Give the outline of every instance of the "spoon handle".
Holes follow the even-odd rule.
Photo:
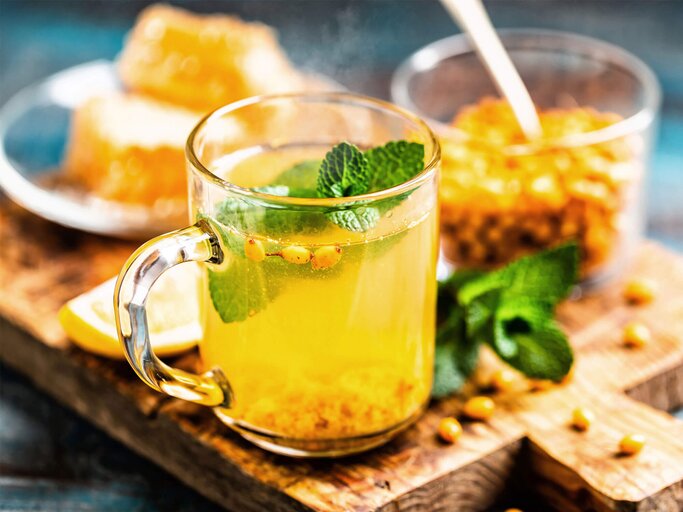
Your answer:
[[[541,136],[542,130],[537,112],[528,91],[500,40],[481,1],[477,0],[441,0],[442,3],[468,36],[499,91],[508,101],[523,132],[528,140],[534,140]]]

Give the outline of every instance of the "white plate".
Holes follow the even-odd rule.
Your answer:
[[[131,239],[143,239],[187,225],[185,205],[174,205],[163,210],[105,200],[67,186],[59,178],[59,170],[67,140],[70,119],[74,109],[91,97],[108,92],[121,91],[122,87],[112,62],[101,60],[87,63],[66,69],[21,90],[0,109],[0,187],[13,200],[31,212],[62,225],[89,232]],[[330,90],[341,89],[339,85],[324,76],[311,75],[311,81],[317,88]]]

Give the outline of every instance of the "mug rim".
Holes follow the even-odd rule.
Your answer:
[[[606,127],[574,135],[510,145],[505,149],[514,154],[522,154],[535,151],[539,146],[570,147],[577,147],[596,144],[614,140],[644,129],[653,123],[661,103],[661,89],[655,74],[646,63],[632,53],[618,46],[596,38],[562,30],[525,28],[509,28],[497,30],[504,45],[509,44],[520,38],[529,37],[537,38],[539,42],[529,46],[540,50],[556,52],[562,51],[583,56],[587,59],[595,60],[599,58],[613,66],[620,66],[629,71],[640,84],[644,92],[643,106],[632,114]],[[408,84],[416,74],[433,68],[446,59],[474,53],[474,48],[466,34],[461,33],[434,41],[420,48],[400,63],[393,74],[390,85],[392,102],[419,113],[420,109],[415,105],[409,92]],[[442,122],[422,114],[442,135],[452,135],[469,139],[471,136]],[[544,47],[541,41],[550,44]],[[567,43],[577,45],[572,48]]]
[[[293,206],[328,207],[364,203],[369,203],[393,197],[417,188],[431,179],[437,171],[441,156],[439,140],[427,123],[416,115],[401,107],[386,101],[359,94],[344,92],[299,92],[254,96],[233,102],[213,110],[203,117],[192,130],[187,139],[185,153],[188,162],[206,180],[226,191],[254,201]],[[261,103],[279,100],[305,100],[312,103],[332,103],[353,105],[393,113],[416,125],[431,144],[433,149],[422,170],[412,178],[390,188],[354,196],[327,198],[304,198],[274,195],[239,186],[215,174],[206,167],[195,152],[195,140],[199,134],[211,122],[240,109]]]

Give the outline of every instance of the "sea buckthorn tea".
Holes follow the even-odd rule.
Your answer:
[[[119,324],[130,362],[147,383],[174,396],[213,406],[218,416],[244,436],[267,449],[296,456],[332,456],[361,451],[386,441],[417,418],[427,404],[432,386],[436,298],[436,272],[438,229],[436,178],[439,150],[434,137],[422,122],[393,107],[354,95],[286,96],[252,100],[221,109],[201,123],[190,138],[190,203],[196,225],[153,241],[139,251],[119,279]],[[201,260],[200,308],[204,334],[199,350],[204,376],[181,373],[140,352],[135,343],[148,344],[140,316],[134,295],[144,295],[145,272],[163,271],[160,259],[168,266],[184,260]]]
[[[251,213],[259,217],[258,209],[229,200],[219,207],[214,227],[222,233],[225,262],[206,266],[202,310],[206,331],[199,350],[205,367],[221,367],[228,377],[237,398],[229,417],[282,436],[306,439],[326,439],[362,435],[389,429],[418,413],[430,394],[434,332],[436,237],[436,213],[430,202],[419,199],[419,193],[393,208],[390,217],[375,227],[383,233],[375,235],[349,230],[328,220],[323,212],[265,212],[250,232]],[[286,151],[257,153],[220,172],[229,182],[279,193],[283,183],[295,183],[304,191],[315,191],[318,163],[325,153]],[[418,198],[420,210],[408,224],[394,222],[394,216],[402,217]]]

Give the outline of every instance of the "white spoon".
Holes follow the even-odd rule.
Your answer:
[[[522,130],[527,139],[531,141],[540,137],[542,133],[540,122],[531,97],[493,27],[484,7],[480,0],[441,0],[443,5],[469,37],[479,56],[501,94],[507,99]]]

